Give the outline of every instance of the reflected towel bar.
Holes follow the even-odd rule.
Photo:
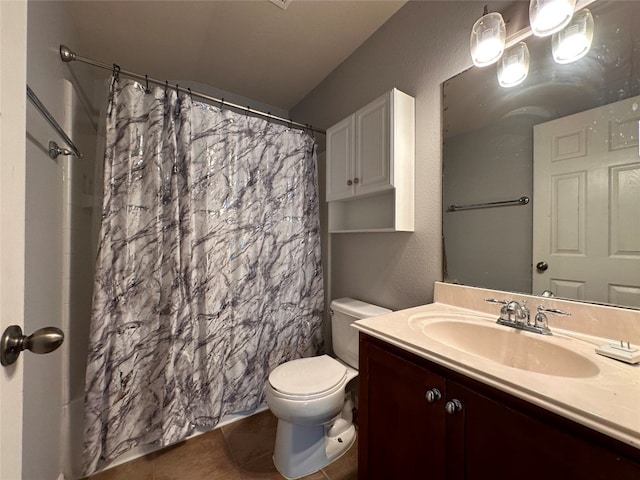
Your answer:
[[[49,155],[51,159],[56,159],[58,155],[70,155],[72,154],[83,159],[83,155],[64,131],[57,122],[30,87],[27,84],[27,97],[31,102],[68,146],[71,150],[60,148],[55,141],[49,141]]]
[[[489,202],[473,204],[463,205],[459,205],[451,204],[447,209],[448,212],[452,212],[461,210],[465,210],[487,208],[500,207],[504,206],[525,205],[529,203],[530,199],[526,196],[523,196],[518,199],[503,201],[493,202]]]

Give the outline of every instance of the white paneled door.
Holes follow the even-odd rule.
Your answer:
[[[27,1],[4,2],[0,0],[0,334],[11,324],[23,325],[24,310],[25,216],[25,168],[26,68]],[[22,476],[23,363],[19,361],[8,367],[0,367],[0,479],[5,480],[19,480]]]
[[[533,293],[539,294],[545,290],[550,290],[558,296],[640,307],[640,156],[638,139],[640,135],[640,96],[625,100],[534,126]]]

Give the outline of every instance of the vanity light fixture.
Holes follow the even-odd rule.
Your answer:
[[[528,75],[529,67],[529,51],[527,46],[523,41],[506,50],[503,55],[498,64],[497,73],[499,84],[503,87],[513,87],[523,82]]]
[[[485,6],[484,16],[477,20],[473,26],[470,41],[471,56],[474,64],[480,67],[491,65],[497,61],[503,53],[506,40],[506,29],[504,20],[501,14],[497,12],[487,13],[487,7]]]
[[[530,0],[529,11],[530,25],[533,34],[540,37],[552,35],[567,26],[571,19],[575,8],[576,0]]]
[[[570,23],[562,30],[554,34],[552,38],[552,52],[555,62],[561,64],[565,64],[573,62],[585,56],[589,50],[593,39],[594,27],[593,16],[589,10],[583,9],[575,14]]]

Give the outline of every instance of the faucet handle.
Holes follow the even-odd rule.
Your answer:
[[[570,313],[559,309],[551,308],[547,308],[540,304],[537,308],[537,313],[535,317],[535,327],[542,329],[545,333],[549,332],[547,315],[546,317],[545,313],[550,313],[556,315],[571,315]]]
[[[546,316],[542,311],[538,310],[538,312],[535,317],[534,324],[535,327],[540,329],[547,330],[548,328],[548,320]]]
[[[537,311],[541,313],[544,312],[551,313],[557,315],[571,316],[571,313],[558,309],[552,308],[547,308],[542,305],[537,306]]]

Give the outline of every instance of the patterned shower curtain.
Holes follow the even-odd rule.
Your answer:
[[[113,78],[111,86],[104,171],[104,198],[94,290],[86,382],[84,459],[86,474],[94,472],[134,446],[154,443],[162,447],[185,438],[197,427],[213,426],[226,414],[254,409],[264,401],[264,386],[270,371],[282,362],[320,353],[323,301],[317,181],[313,140],[306,133],[195,101],[191,97],[158,87],[148,92],[137,82]]]

